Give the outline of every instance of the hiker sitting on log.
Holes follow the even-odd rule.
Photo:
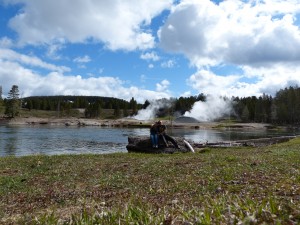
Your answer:
[[[153,149],[154,148],[158,148],[158,122],[155,122],[155,123],[151,125],[150,130],[150,137]]]
[[[174,138],[173,138],[166,133],[166,126],[160,121],[157,122],[158,126],[158,135],[161,136],[164,143],[166,147],[169,147],[168,142],[169,141],[173,144],[175,148],[179,149],[179,147],[177,143]]]

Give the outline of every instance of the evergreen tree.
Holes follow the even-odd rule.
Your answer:
[[[242,112],[241,117],[242,121],[244,122],[248,122],[249,121],[249,117],[250,115],[249,110],[247,106],[245,106]]]
[[[150,104],[150,103],[147,99],[143,105],[142,104],[142,109],[146,109]]]
[[[114,114],[115,118],[119,118],[121,115],[121,111],[118,105],[117,105],[115,109],[114,110]]]
[[[128,117],[129,115],[128,111],[128,107],[129,106],[125,105],[123,111],[123,115],[124,117]]]
[[[8,94],[6,105],[5,114],[6,115],[13,118],[19,114],[20,105],[19,94],[19,90],[17,85],[13,85],[11,89]]]
[[[33,107],[33,104],[31,100],[30,100],[28,101],[27,102],[26,106],[30,111]]]
[[[138,109],[137,108],[137,104],[136,100],[132,97],[129,103],[130,104],[130,108],[132,111],[133,116],[135,114],[136,114]]]
[[[271,118],[270,119],[271,123],[276,123],[274,122],[278,120],[277,115],[277,108],[274,102],[272,102],[271,107],[271,115],[270,113]]]
[[[255,113],[254,118],[255,122],[264,122],[266,121],[266,117],[265,106],[263,100],[263,99],[264,98],[260,97],[256,100],[255,105]]]

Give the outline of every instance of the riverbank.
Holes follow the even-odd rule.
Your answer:
[[[2,119],[2,123],[13,125],[32,125],[30,126],[39,125],[67,126],[87,126],[128,127],[149,127],[156,120],[137,120],[132,118],[112,119],[100,120],[102,119],[71,118],[48,118],[30,117],[22,118],[18,117],[11,119]],[[233,129],[250,130],[281,129],[285,129],[285,127],[276,127],[269,124],[261,123],[245,123],[211,122],[178,122],[167,120],[163,120],[163,123],[170,127],[175,128],[198,129]]]
[[[223,224],[297,224],[300,219],[300,138],[295,138],[287,142],[266,147],[244,148],[208,148],[200,153],[170,154],[135,154],[79,155],[10,157],[0,158],[0,224],[118,224]]]

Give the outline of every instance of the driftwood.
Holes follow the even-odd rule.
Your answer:
[[[188,146],[184,143],[184,139],[180,137],[173,137],[177,143],[179,147],[180,148],[176,148],[171,142],[168,142],[168,147],[166,147],[160,135],[159,138],[159,148],[153,148],[151,143],[150,136],[131,136],[129,137],[128,138],[128,144],[126,147],[129,153],[130,152],[151,153],[166,153],[185,152],[189,152],[191,151]],[[193,146],[193,145],[190,141],[189,143]]]
[[[297,136],[279,136],[281,137],[262,138],[245,140],[233,141],[224,142],[208,143],[194,143],[194,146],[197,148],[202,148],[209,147],[213,148],[228,147],[240,147],[245,146],[245,147],[249,146],[254,147],[261,147],[275,144],[279,143],[286,142],[296,137]]]
[[[165,146],[163,141],[161,137],[159,139],[159,148],[152,148],[151,142],[149,136],[132,136],[128,138],[128,144],[126,147],[129,152],[152,153],[164,153],[185,152],[189,152],[191,151],[187,144],[185,144],[185,139],[180,137],[176,137],[174,138],[178,144],[179,149],[172,145],[172,143],[167,143],[170,145],[167,147]],[[193,148],[203,149],[204,148],[221,148],[249,146],[254,147],[261,147],[279,143],[289,141],[297,136],[282,136],[280,137],[263,138],[246,140],[236,141],[221,142],[211,143],[195,143],[189,140],[189,142]]]

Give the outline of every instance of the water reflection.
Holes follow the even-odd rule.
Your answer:
[[[90,127],[64,127],[42,126],[34,126],[30,127],[26,126],[0,126],[0,156],[14,155],[18,156],[40,154],[54,155],[55,154],[71,154],[96,153],[127,152],[126,147],[128,140],[128,136],[135,135],[148,135],[148,129],[133,129]]]
[[[126,147],[128,140],[128,136],[149,135],[149,129],[145,128],[113,128],[91,127],[59,127],[47,126],[0,126],[0,156],[14,155],[18,156],[40,154],[52,155],[61,154],[106,153],[119,152],[127,152]],[[218,142],[232,140],[237,140],[271,136],[289,135],[285,132],[281,132],[249,131],[245,132],[237,131],[198,130],[189,129],[169,129],[168,133],[173,136],[179,136],[197,142]]]
[[[15,155],[15,154],[17,150],[18,141],[18,137],[17,132],[18,134],[17,128],[9,128],[5,131],[2,129],[0,129],[0,148],[4,153],[4,155]]]

